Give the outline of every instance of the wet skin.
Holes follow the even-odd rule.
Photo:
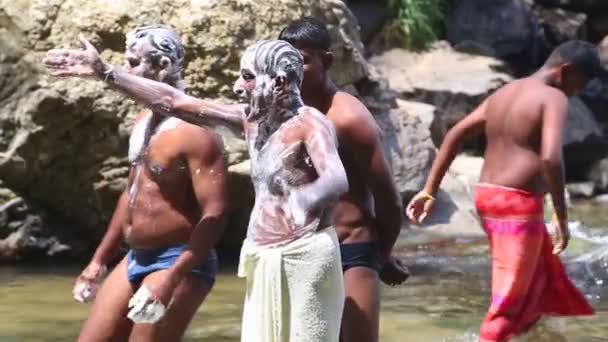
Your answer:
[[[139,149],[130,171],[128,186],[120,198],[107,231],[91,262],[79,278],[77,282],[100,281],[100,265],[105,265],[116,252],[123,238],[132,248],[149,249],[184,244],[188,246],[170,269],[153,272],[141,280],[163,304],[172,303],[163,319],[155,324],[135,324],[126,318],[129,300],[140,284],[131,284],[127,278],[126,256],[104,282],[96,298],[88,318],[81,329],[79,341],[176,341],[180,339],[197,309],[211,289],[211,285],[190,273],[191,269],[202,262],[221,235],[224,224],[224,209],[226,204],[225,169],[222,144],[218,137],[210,131],[174,118],[168,119],[163,116],[148,111],[140,114],[136,120],[136,127],[150,121],[150,135]],[[166,78],[170,73],[171,64],[168,59],[152,60],[148,56],[152,48],[147,37],[143,36],[128,46],[126,69],[130,74],[148,77],[175,86],[178,80]],[[81,69],[73,69],[63,76],[83,75]],[[63,54],[62,50],[56,50],[58,54]]]

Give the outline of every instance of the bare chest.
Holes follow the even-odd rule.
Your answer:
[[[155,128],[143,126],[145,120],[139,121],[142,125],[134,128],[130,141],[129,158],[131,163],[135,165],[156,181],[176,181],[188,175],[187,165],[181,149],[180,136],[177,126],[180,123],[175,119],[167,119]]]
[[[304,142],[300,139],[288,129],[280,129],[269,137],[263,145],[256,144],[256,138],[257,131],[253,130],[248,138],[248,142],[251,161],[251,176],[255,186],[259,189],[266,189],[271,194],[277,196],[283,196],[287,194],[291,188],[312,182],[317,176],[309,155],[306,150]]]

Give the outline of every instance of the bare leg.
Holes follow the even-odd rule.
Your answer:
[[[128,302],[134,292],[132,287],[127,277],[126,263],[126,256],[115,268],[110,274],[101,287],[93,304],[88,318],[82,327],[77,342],[118,342],[127,341],[131,330],[132,324],[130,320],[126,317],[128,310]]]
[[[378,342],[380,301],[379,279],[377,273],[369,268],[365,267],[354,267],[347,270],[344,274],[345,295],[346,295],[341,331],[341,342]]]
[[[167,341],[176,342],[181,340],[191,320],[199,307],[210,291],[212,287],[194,275],[189,275],[179,284],[174,293],[171,304],[164,318],[159,322],[155,324],[135,324],[129,339],[130,342],[165,342]],[[143,284],[152,284],[166,275],[167,270],[153,272],[144,279]]]

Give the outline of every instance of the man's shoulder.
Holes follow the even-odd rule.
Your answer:
[[[339,136],[373,136],[379,133],[379,128],[376,121],[370,112],[360,100],[353,96],[345,92],[338,92],[328,112],[329,117],[335,126]]]
[[[191,124],[181,120],[180,121],[176,128],[179,134],[181,144],[184,148],[184,152],[189,152],[201,155],[212,153],[212,154],[218,151],[223,151],[223,145],[221,137],[216,133],[206,128]]]
[[[522,86],[520,87],[522,94],[536,100],[541,103],[544,103],[550,101],[567,101],[567,97],[565,93],[561,90],[555,87],[549,85],[541,81],[537,80],[533,80],[529,77],[511,81],[508,85],[516,84],[520,83]]]

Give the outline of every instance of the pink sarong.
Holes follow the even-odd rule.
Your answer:
[[[529,329],[542,315],[569,316],[593,314],[593,309],[569,279],[559,258],[552,253],[553,245],[545,227],[543,211],[543,195],[516,189],[487,184],[478,184],[475,191],[475,204],[489,241],[492,260],[492,295],[490,307],[481,326],[480,342],[502,342]]]

